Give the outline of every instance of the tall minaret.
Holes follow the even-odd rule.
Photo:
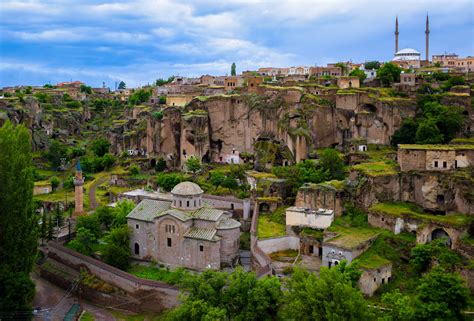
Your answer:
[[[75,192],[75,208],[74,215],[76,216],[84,214],[83,205],[83,191],[84,179],[82,175],[82,171],[80,163],[80,161],[79,160],[76,166],[76,173],[74,178]]]
[[[426,41],[425,47],[426,46],[425,50],[426,54],[426,59],[427,65],[429,62],[429,32],[430,34],[429,27],[429,19],[428,14],[427,12],[426,21],[426,27],[425,31]]]
[[[396,16],[395,31],[395,53],[399,52],[398,51],[398,38],[399,34],[398,23],[398,15]]]

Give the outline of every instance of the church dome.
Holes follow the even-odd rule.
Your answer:
[[[196,184],[192,182],[183,182],[178,184],[172,189],[171,193],[174,195],[187,196],[198,195],[204,193],[204,191]]]

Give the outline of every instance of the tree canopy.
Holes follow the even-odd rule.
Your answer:
[[[38,224],[38,218],[34,212],[32,200],[33,186],[33,175],[30,138],[27,128],[22,125],[14,126],[8,120],[0,129],[0,189],[0,291],[0,311],[6,312],[10,311],[29,310],[34,293],[34,285],[29,277],[36,255],[39,235]]]
[[[377,74],[377,78],[379,78],[382,84],[382,85],[387,86],[395,82],[399,82],[400,80],[400,76],[402,69],[398,66],[392,62],[388,62],[378,69]]]
[[[126,89],[126,85],[124,81],[120,81],[119,86],[118,84],[118,89]]]
[[[367,74],[366,76],[365,72],[358,68],[352,70],[349,75],[351,76],[355,76],[359,78],[361,84],[367,78]]]
[[[231,66],[231,76],[236,76],[236,65],[234,61]]]

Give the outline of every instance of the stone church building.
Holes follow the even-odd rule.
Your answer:
[[[239,252],[240,228],[240,223],[231,218],[231,213],[211,207],[202,200],[203,191],[197,184],[190,182],[184,182],[175,186],[171,192],[172,196],[172,201],[164,201],[144,199],[126,216],[130,232],[130,245],[133,258],[144,260],[155,260],[168,266],[183,267],[195,270],[216,269],[230,265],[235,262]]]

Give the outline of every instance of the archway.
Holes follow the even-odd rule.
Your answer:
[[[376,113],[377,111],[377,109],[375,105],[366,103],[368,104],[363,104],[360,106],[359,107],[359,111],[364,112],[372,113]]]
[[[156,159],[151,159],[150,161],[150,165],[152,169],[156,167]]]
[[[134,245],[134,253],[137,255],[141,254],[140,253],[139,245],[140,244],[136,243]]]
[[[431,241],[442,238],[445,239],[445,244],[449,247],[451,247],[452,243],[452,241],[449,235],[445,230],[441,228],[436,228],[438,229],[433,230],[431,234]]]

